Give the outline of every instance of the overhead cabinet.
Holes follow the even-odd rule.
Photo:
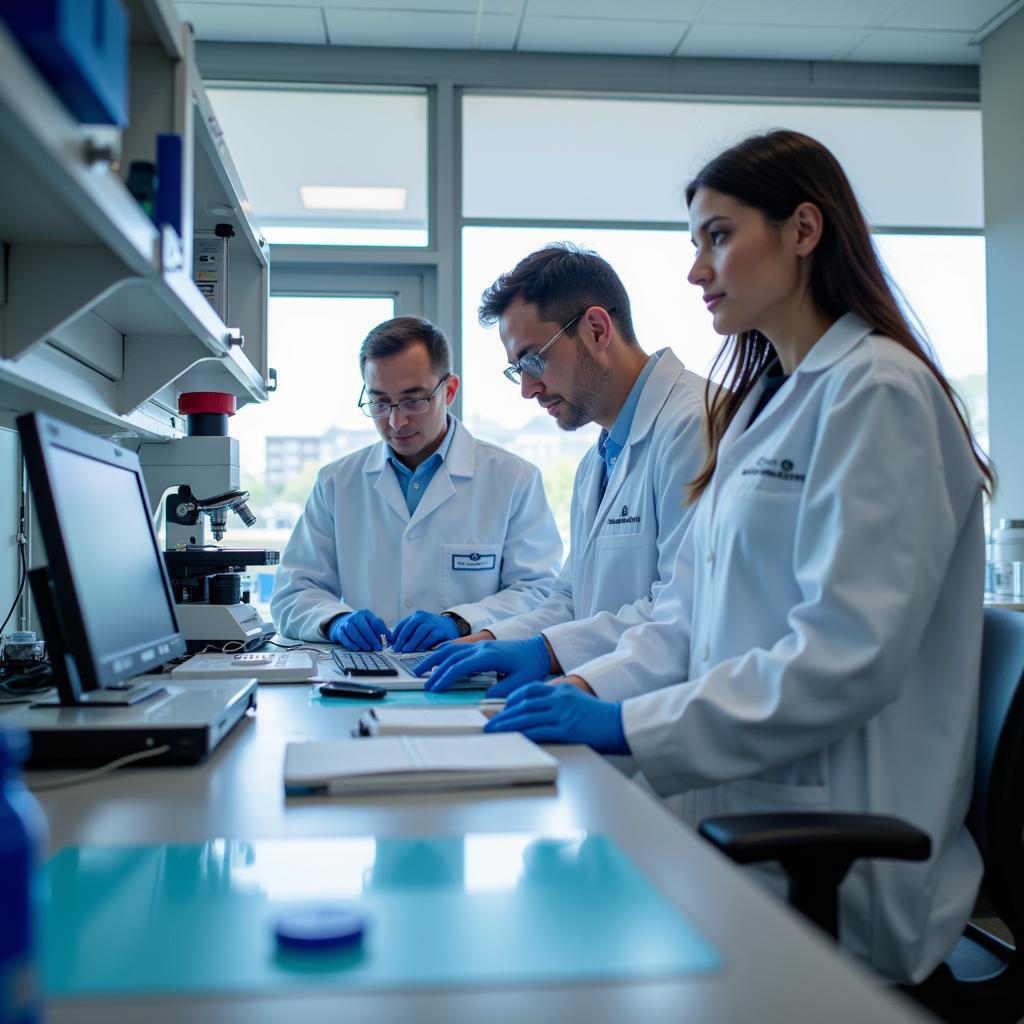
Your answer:
[[[259,230],[198,76],[191,33],[163,0],[134,0],[130,3],[129,122],[125,130],[77,123],[2,23],[0,27],[0,237],[4,271],[0,278],[0,424],[9,423],[20,411],[43,408],[84,425],[126,424],[146,434],[178,433],[177,396],[184,391],[213,390],[234,393],[240,405],[266,399],[268,383],[267,348],[268,247]],[[167,176],[179,201],[180,233],[163,224],[159,230],[123,181],[133,161],[155,161],[159,135],[178,136],[181,156],[178,174]],[[222,283],[222,317],[193,281],[193,232],[215,233],[218,224],[222,235],[230,234]]]

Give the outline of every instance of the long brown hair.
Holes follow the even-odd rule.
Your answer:
[[[761,212],[769,222],[780,223],[789,218],[800,203],[809,201],[819,208],[823,221],[822,236],[811,260],[810,285],[812,299],[823,313],[836,318],[852,310],[876,332],[891,339],[921,359],[936,378],[951,403],[969,441],[990,496],[995,486],[995,471],[972,435],[965,407],[940,370],[925,341],[917,336],[902,312],[882,268],[865,221],[847,177],[832,153],[815,139],[793,131],[779,130],[745,139],[706,164],[685,189],[688,207],[699,187],[711,188]],[[769,341],[756,329],[727,338],[716,356],[709,377],[724,366],[723,387],[713,390],[709,382],[704,392],[708,449],[703,466],[688,486],[688,502],[694,502],[707,487],[716,467],[720,441],[742,402],[776,354]]]

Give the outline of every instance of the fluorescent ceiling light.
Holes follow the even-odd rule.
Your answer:
[[[327,186],[300,186],[299,190],[303,205],[306,209],[329,210],[359,210],[400,211],[406,208],[408,190],[404,187],[349,187]]]

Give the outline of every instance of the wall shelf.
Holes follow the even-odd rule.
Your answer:
[[[267,399],[267,341],[268,251],[207,101],[197,69],[190,29],[181,25],[165,0],[129,0],[131,50],[129,82],[131,121],[123,133],[107,127],[80,125],[64,108],[4,26],[0,23],[0,236],[0,423],[27,409],[44,408],[107,428],[118,423],[158,435],[180,432],[176,398],[182,391],[207,389],[231,392],[241,404]],[[177,132],[184,138],[183,238],[166,228],[159,232],[127,190],[120,172],[133,160],[154,160],[157,133]],[[227,222],[236,230],[229,249],[227,324],[223,322],[192,281],[192,230]]]

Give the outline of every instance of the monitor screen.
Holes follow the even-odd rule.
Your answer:
[[[179,632],[171,589],[150,516],[138,460],[134,453],[39,414],[18,419],[25,457],[48,560],[55,610],[69,657],[74,661],[81,687],[85,691],[110,685],[155,667],[186,649]]]

